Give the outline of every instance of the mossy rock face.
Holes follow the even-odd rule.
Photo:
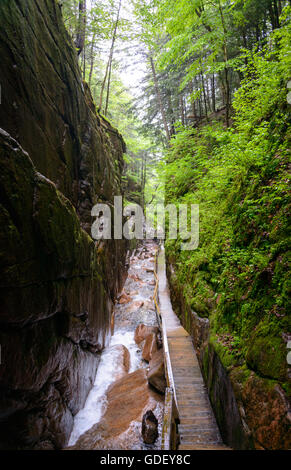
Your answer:
[[[0,6],[0,53],[4,72],[1,77],[2,100],[0,110],[0,127],[6,130],[28,152],[38,171],[55,183],[57,187],[75,206],[87,231],[89,231],[91,223],[90,212],[93,204],[99,198],[112,201],[114,195],[121,195],[121,175],[124,163],[123,156],[125,145],[118,131],[111,126],[109,122],[97,114],[88,86],[82,82],[82,77],[77,63],[75,49],[63,23],[60,6],[53,0],[33,2],[23,0],[16,2],[4,0]]]
[[[290,416],[290,403],[287,399],[283,390],[276,382],[261,378],[252,372],[243,387],[242,394],[242,398],[249,428],[252,430],[256,448],[260,449],[275,450],[285,450],[290,449],[291,443],[291,438],[290,427],[291,423]]]
[[[257,326],[249,340],[247,355],[247,363],[241,354],[237,355],[228,345],[220,341],[220,337],[214,332],[218,313],[214,310],[209,320],[199,316],[197,312],[192,312],[192,327],[188,328],[184,311],[187,300],[184,295],[189,296],[189,285],[183,290],[179,284],[172,256],[168,268],[168,276],[171,288],[171,292],[176,311],[180,313],[180,317],[184,325],[192,335],[197,354],[212,405],[224,442],[235,449],[289,449],[291,445],[290,438],[290,389],[288,376],[286,344],[283,333],[275,319],[264,319],[260,322],[252,323],[252,329]],[[251,309],[247,308],[249,315]]]
[[[262,336],[258,334],[252,336],[248,350],[247,349],[246,359],[251,369],[255,370],[262,376],[271,378],[283,382],[288,380],[287,374],[288,370],[286,356],[287,356],[286,349],[286,344],[280,336],[275,336],[271,335]]]
[[[116,266],[117,277],[110,278],[110,269],[106,266],[107,250],[118,253],[121,260],[125,249],[121,246],[106,247],[102,255],[98,257],[94,242],[81,227],[75,210],[70,201],[60,193],[52,182],[37,172],[27,153],[5,132],[0,130],[0,188],[1,196],[0,215],[3,228],[0,239],[1,267],[0,299],[1,329],[0,339],[2,356],[0,375],[1,387],[5,390],[0,401],[0,414],[3,422],[0,428],[2,448],[15,448],[15,441],[20,448],[38,448],[42,440],[48,440],[52,448],[61,448],[66,442],[73,424],[73,415],[82,407],[93,382],[99,359],[98,353],[102,350],[109,332],[112,304],[116,291],[123,281],[121,266]],[[37,406],[38,414],[33,413]]]
[[[1,76],[0,137],[0,267],[1,271],[0,292],[1,353],[0,384],[3,389],[0,402],[0,440],[2,448],[62,448],[66,443],[73,425],[73,417],[83,405],[94,380],[100,352],[106,343],[110,327],[112,304],[124,281],[127,242],[115,240],[104,242],[102,250],[98,251],[90,235],[92,206],[99,201],[112,203],[114,195],[121,195],[121,179],[125,146],[123,139],[110,123],[97,114],[88,86],[82,82],[75,49],[63,23],[60,6],[55,0],[19,1],[2,0],[0,4],[0,52],[3,72]]]

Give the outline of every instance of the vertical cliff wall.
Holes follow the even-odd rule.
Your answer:
[[[82,82],[74,48],[62,22],[60,6],[53,0],[2,0],[0,4],[1,105],[0,110],[0,214],[1,223],[0,244],[0,334],[1,354],[0,377],[0,448],[60,448],[65,445],[71,430],[74,415],[82,407],[94,379],[100,352],[104,346],[109,333],[113,301],[124,280],[126,246],[123,241],[109,241],[96,246],[89,235],[91,223],[90,210],[97,201],[112,203],[114,195],[121,195],[121,177],[125,146],[120,134],[96,113],[88,87]]]

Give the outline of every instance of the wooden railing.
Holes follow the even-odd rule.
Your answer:
[[[162,437],[161,450],[176,450],[179,443],[178,427],[179,421],[179,415],[177,403],[175,387],[169,351],[166,329],[163,318],[160,311],[158,296],[159,281],[157,273],[157,265],[158,261],[157,252],[155,256],[155,267],[154,272],[156,283],[154,293],[154,300],[156,311],[158,324],[162,334],[164,357],[165,375],[167,383],[167,387],[165,393],[165,401],[163,422],[162,431]]]

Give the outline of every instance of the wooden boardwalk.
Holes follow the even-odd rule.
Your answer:
[[[174,390],[174,395],[179,415],[180,424],[178,425],[180,440],[179,450],[227,450],[228,448],[224,446],[219,431],[208,396],[192,341],[191,337],[183,327],[172,309],[166,275],[165,264],[165,256],[163,248],[159,252],[157,274],[159,281],[159,285],[158,289],[160,314],[162,318],[163,332],[167,339],[167,349],[166,354],[168,354],[170,364],[168,374]]]

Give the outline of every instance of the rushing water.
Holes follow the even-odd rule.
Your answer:
[[[121,364],[120,351],[113,346],[120,345],[124,345],[128,350],[130,354],[130,368],[129,372],[133,372],[139,368],[148,366],[142,359],[142,352],[136,344],[134,340],[134,333],[135,329],[139,323],[144,323],[148,325],[156,325],[156,315],[153,302],[154,282],[154,276],[153,272],[154,262],[154,257],[150,256],[151,252],[156,250],[156,245],[149,245],[147,249],[150,253],[147,255],[144,254],[145,249],[131,260],[128,277],[123,290],[130,295],[131,302],[124,304],[116,304],[115,309],[115,330],[108,347],[102,353],[101,358],[96,375],[94,384],[87,398],[84,408],[78,412],[74,419],[74,426],[69,441],[69,446],[74,445],[80,436],[94,425],[100,421],[107,407],[106,392],[109,386],[120,376],[121,368]],[[140,308],[134,309],[134,303],[139,301],[144,303]],[[140,434],[140,427],[137,422],[131,424]]]

